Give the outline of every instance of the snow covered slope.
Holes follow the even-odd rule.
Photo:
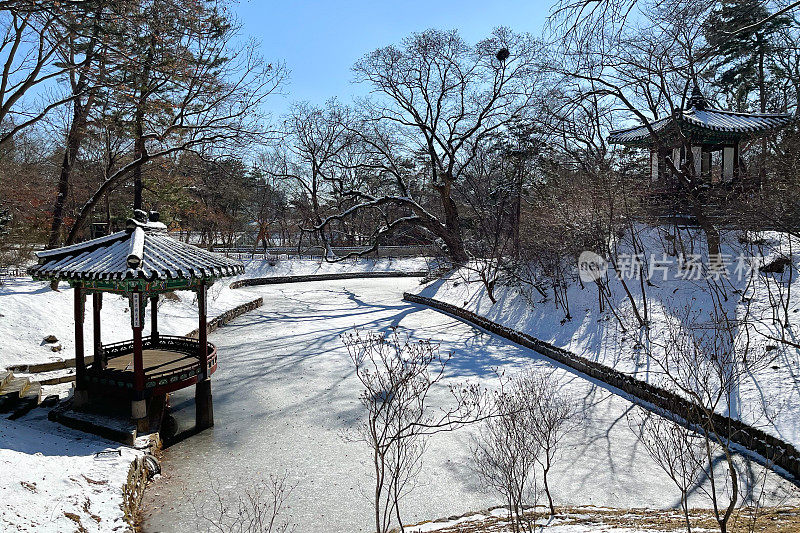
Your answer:
[[[662,371],[647,356],[648,349],[657,353],[667,341],[668,325],[681,319],[680,313],[688,310],[697,315],[710,314],[715,302],[705,278],[697,279],[681,279],[678,265],[672,263],[666,271],[666,278],[657,275],[645,287],[643,295],[638,282],[629,280],[630,298],[619,283],[609,283],[611,308],[599,311],[598,290],[594,283],[571,282],[566,292],[571,317],[567,319],[563,306],[557,306],[551,288],[545,288],[546,297],[525,284],[499,284],[495,291],[496,304],[492,302],[474,269],[461,269],[422,288],[418,293],[467,309],[497,322],[621,371],[630,373],[645,381],[657,381]],[[737,234],[723,234],[722,251],[729,260],[729,276],[723,284],[728,301],[716,302],[739,322],[752,324],[747,330],[740,325],[737,333],[741,342],[747,341],[749,357],[760,360],[759,364],[742,378],[732,403],[730,414],[800,447],[800,425],[796,424],[800,413],[800,350],[777,342],[773,337],[780,337],[780,326],[773,322],[771,301],[775,301],[779,292],[800,295],[800,276],[787,274],[781,279],[768,278],[759,268],[780,256],[793,258],[793,265],[800,264],[800,241],[772,233],[757,235],[758,247],[742,245]],[[791,334],[800,330],[800,301],[793,296],[786,310],[790,327],[785,330]],[[646,300],[650,327],[646,332],[634,320],[633,303],[642,312]],[[746,273],[740,276],[735,271],[739,256],[747,258]],[[649,249],[658,254],[657,247],[651,240]]]

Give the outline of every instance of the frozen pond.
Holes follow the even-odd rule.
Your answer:
[[[531,364],[551,369],[563,387],[582,401],[586,422],[569,437],[568,447],[552,473],[556,505],[574,504],[622,507],[672,507],[678,505],[678,493],[638,443],[626,420],[631,403],[553,364],[537,355],[440,313],[402,302],[402,292],[417,287],[417,280],[400,278],[383,280],[351,280],[256,287],[249,290],[264,297],[264,307],[242,316],[210,337],[219,348],[220,366],[213,379],[216,427],[167,449],[164,458],[165,477],[148,488],[146,532],[198,531],[195,506],[214,503],[215,494],[244,489],[272,474],[287,473],[297,485],[290,498],[290,513],[298,532],[325,531],[369,531],[371,526],[369,452],[365,444],[346,438],[359,413],[359,384],[338,335],[354,327],[381,330],[396,324],[414,336],[440,342],[442,351],[454,351],[447,377],[456,380],[478,380],[491,386],[493,366],[510,371]],[[416,489],[402,504],[406,523],[467,512],[500,503],[496,496],[483,493],[469,466],[469,432],[463,430],[433,436]],[[770,504],[786,503],[787,483],[771,473],[767,485]],[[171,400],[187,419],[193,417],[192,395],[184,392]],[[754,465],[752,475],[761,475],[761,467]]]

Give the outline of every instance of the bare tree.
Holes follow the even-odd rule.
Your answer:
[[[453,262],[464,263],[467,259],[459,210],[453,193],[476,151],[489,135],[516,120],[533,101],[537,75],[535,67],[539,46],[529,35],[519,35],[500,27],[489,38],[471,47],[454,31],[428,30],[405,39],[401,46],[390,46],[376,50],[363,58],[354,66],[357,80],[371,85],[378,97],[362,101],[363,121],[353,131],[360,139],[369,160],[361,166],[373,170],[381,179],[377,189],[361,188],[342,192],[356,202],[349,207],[324,219],[323,226],[365,210],[376,210],[383,222],[374,236],[373,251],[380,239],[404,226],[419,227],[444,245]],[[402,208],[396,215],[388,214],[384,209],[390,205]]]
[[[132,156],[120,162],[77,212],[66,243],[74,241],[94,208],[103,197],[127,179],[136,169],[162,158],[186,152],[194,152],[205,159],[224,158],[257,142],[263,142],[269,135],[261,105],[267,97],[279,88],[288,71],[282,64],[267,63],[257,52],[255,42],[236,45],[239,26],[217,7],[204,10],[199,7],[195,17],[183,17],[181,4],[164,0],[159,2],[164,11],[144,13],[161,18],[160,24],[166,24],[170,39],[156,39],[153,50],[153,60],[146,88],[137,82],[135,91],[116,91],[118,112],[133,122],[135,131],[129,140]],[[126,68],[138,70],[138,58],[131,57]],[[150,37],[158,32],[159,25],[151,20]]]
[[[305,196],[311,208],[312,219],[307,222],[312,229],[301,228],[305,231],[315,233],[326,249],[326,257],[330,259],[334,256],[326,232],[332,228],[322,227],[324,213],[337,183],[341,183],[339,159],[351,142],[352,136],[349,130],[351,110],[334,100],[329,100],[323,108],[313,106],[307,103],[296,103],[284,121],[285,134],[279,141],[280,147],[266,157],[263,170],[275,179],[291,180]]]
[[[78,51],[67,59],[59,55],[62,45],[82,32],[81,25],[73,22],[85,22],[84,17],[91,18],[91,11],[82,3],[46,3],[27,1],[4,1],[0,10],[0,20],[3,29],[0,38],[0,130],[0,146],[12,140],[16,134],[40,121],[52,110],[70,101],[75,97],[75,93],[60,94],[55,91],[48,91],[58,79],[85,64],[87,57]]]
[[[517,178],[512,167],[495,146],[476,148],[476,155],[465,176],[459,195],[470,221],[470,226],[466,246],[471,259],[459,270],[459,274],[467,278],[468,283],[474,275],[479,279],[492,303],[496,303],[495,288],[514,257],[515,231],[516,220],[514,191]]]
[[[367,443],[371,450],[375,484],[373,502],[376,533],[387,533],[393,521],[404,532],[401,511],[401,498],[413,489],[414,479],[421,467],[422,457],[428,437],[436,433],[455,429],[490,416],[491,408],[488,395],[476,384],[449,385],[451,404],[438,408],[434,407],[432,396],[443,379],[446,367],[451,355],[441,356],[437,345],[427,340],[413,341],[403,336],[394,328],[390,334],[354,332],[343,335],[342,340],[348,351],[357,376],[364,387],[359,400],[366,414],[357,429],[358,438]]]
[[[636,22],[636,15],[649,7],[649,3],[638,0],[561,0],[554,8],[548,20],[548,26],[564,39],[583,45],[588,35],[598,28],[603,28],[606,35],[614,36]],[[753,31],[774,19],[794,10],[800,5],[800,1],[792,0],[786,0],[779,2],[764,2],[776,5],[774,11],[752,22],[744,22],[729,33],[735,34]],[[713,4],[713,0],[690,1],[686,0],[668,0],[653,3],[657,6],[674,11],[680,10],[692,5],[707,9]]]

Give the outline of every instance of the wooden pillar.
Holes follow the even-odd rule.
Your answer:
[[[201,366],[201,375],[202,379],[208,379],[208,360],[207,337],[207,287],[205,282],[201,282],[198,292],[198,298],[199,318],[198,333],[199,349],[198,356]]]
[[[102,292],[93,292],[92,296],[93,310],[93,338],[94,352],[93,369],[105,369],[107,362],[102,352],[101,327]]]
[[[677,170],[680,171],[682,163],[681,156],[681,148],[673,148],[672,153],[672,157],[673,163]]]
[[[659,151],[655,148],[651,148],[650,153],[650,161],[651,181],[658,181],[659,177]]]
[[[85,295],[83,289],[80,285],[76,285],[74,291],[74,311],[75,333],[75,348],[76,370],[76,388],[84,388],[85,372],[84,337],[84,309]]]
[[[209,428],[214,426],[213,401],[210,378],[202,381],[198,381],[196,385],[195,397],[196,417],[196,427],[197,431]]]
[[[143,342],[142,338],[143,322],[143,305],[142,294],[134,291],[131,295],[131,315],[133,335],[134,391],[134,396],[132,400],[131,409],[132,418],[137,420],[137,428],[141,430],[145,429],[147,413],[146,402],[143,395],[145,380],[143,362]]]
[[[142,333],[143,328],[142,311],[142,295],[138,292],[133,292],[131,298],[132,325],[133,333],[133,348],[134,370],[134,390],[141,393],[144,389],[144,377],[143,358],[142,354],[143,350]]]
[[[736,165],[736,150],[734,146],[723,146],[722,165],[722,177],[724,181],[729,181],[733,179]]]
[[[698,177],[702,175],[702,158],[703,150],[702,146],[692,146],[691,149],[694,168],[695,172],[695,176]]]
[[[75,392],[73,398],[73,407],[80,407],[88,403],[88,396],[86,376],[84,337],[85,294],[82,286],[78,283],[74,289],[74,312],[75,334],[75,355],[76,377]]]
[[[198,355],[201,371],[195,389],[196,429],[201,430],[214,426],[213,409],[213,402],[210,378],[208,372],[207,314],[207,286],[205,282],[201,282],[198,292],[199,324],[198,338],[199,346],[199,351]]]
[[[151,336],[153,344],[157,345],[159,341],[158,325],[157,314],[158,303],[159,299],[159,295],[157,294],[150,297],[150,302],[151,308],[150,312],[151,318]]]

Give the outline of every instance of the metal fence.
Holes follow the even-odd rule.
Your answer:
[[[326,256],[325,248],[318,246],[304,248],[290,247],[274,247],[254,251],[252,248],[218,248],[213,251],[235,259],[260,259],[264,260],[273,259],[305,258],[323,260]],[[369,258],[395,258],[418,257],[431,257],[440,255],[440,251],[436,246],[428,245],[416,245],[414,246],[384,246],[363,256]],[[336,257],[344,257],[350,254],[365,253],[370,247],[333,247],[332,251]],[[351,260],[356,260],[359,258],[354,256]]]

